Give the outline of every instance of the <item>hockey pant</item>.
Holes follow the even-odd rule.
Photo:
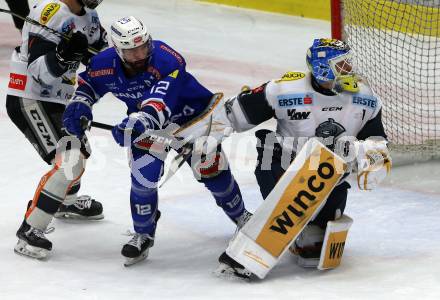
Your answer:
[[[154,236],[156,225],[155,220],[158,208],[158,183],[164,171],[164,166],[163,161],[150,154],[147,150],[138,148],[131,146],[131,185],[130,200],[133,223],[135,232],[140,233],[145,233]],[[220,206],[228,217],[235,222],[238,217],[242,215],[245,209],[240,190],[230,170],[225,156],[220,146],[211,161],[194,162],[191,157],[186,161],[192,168],[195,178],[200,182],[209,190],[215,199],[218,206]]]
[[[20,98],[15,96],[7,95],[6,104],[7,112],[10,118],[33,146],[44,161],[48,164],[52,166],[52,169],[42,177],[36,191],[31,205],[26,214],[26,219],[28,224],[36,228],[44,230],[50,222],[54,213],[58,210],[59,206],[63,203],[67,205],[75,202],[77,193],[80,187],[80,178],[84,170],[85,160],[90,155],[90,151],[86,138],[79,142],[79,140],[64,146],[66,151],[62,151],[57,155],[57,145],[61,138],[67,136],[62,129],[62,115],[66,106],[62,104]]]

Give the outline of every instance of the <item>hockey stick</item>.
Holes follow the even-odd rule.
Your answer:
[[[6,13],[16,17],[25,21],[33,25],[38,26],[61,38],[63,38],[70,41],[70,37],[66,34],[57,31],[49,27],[42,24],[35,20],[28,17],[24,17],[20,15],[9,10],[4,9],[0,8],[0,12]],[[96,54],[100,51],[94,48],[89,46],[88,48],[88,52],[92,54]]]
[[[90,124],[91,128],[92,127],[98,128],[111,131],[112,130],[114,126],[112,125],[92,121]]]

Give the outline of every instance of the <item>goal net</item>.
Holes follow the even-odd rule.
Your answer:
[[[384,125],[393,150],[397,154],[403,155],[412,159],[423,159],[438,158],[440,154],[440,0],[332,0],[332,33],[334,38],[345,39],[353,50],[354,58],[360,75],[367,79],[373,90],[384,102],[383,114]]]

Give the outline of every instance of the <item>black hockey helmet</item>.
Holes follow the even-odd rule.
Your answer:
[[[90,9],[94,9],[104,0],[79,0],[79,2],[83,4],[86,7]]]

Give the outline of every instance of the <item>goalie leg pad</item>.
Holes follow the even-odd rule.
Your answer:
[[[335,268],[339,266],[341,262],[346,240],[349,229],[354,221],[347,215],[343,215],[342,217],[334,221],[330,221],[328,222],[321,251],[320,260],[318,265],[318,269],[322,270]]]
[[[260,278],[264,278],[304,228],[318,213],[325,203],[329,195],[344,173],[337,173],[336,164],[339,163],[346,168],[344,161],[316,140],[310,140],[304,146],[286,172],[280,179],[275,187],[264,202],[232,241],[226,251],[228,255]],[[317,162],[319,163],[314,167],[312,166]]]

